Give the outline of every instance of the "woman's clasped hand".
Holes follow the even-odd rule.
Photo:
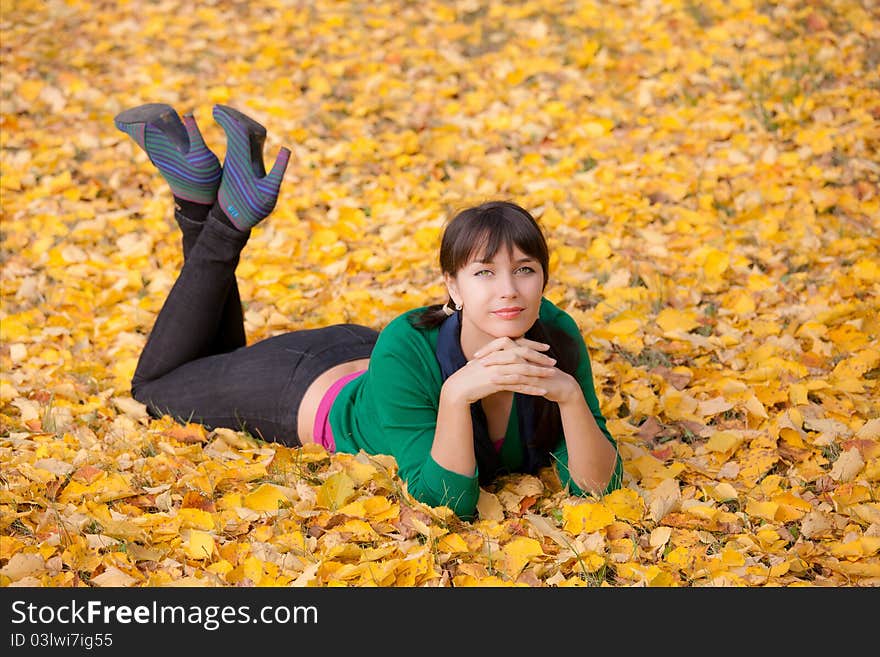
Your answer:
[[[466,365],[448,379],[445,385],[460,400],[473,403],[496,393],[505,391],[545,397],[550,401],[563,402],[573,394],[579,391],[575,379],[555,366],[556,360],[541,352],[548,350],[549,345],[522,337],[515,339],[504,336],[493,340],[476,351]]]

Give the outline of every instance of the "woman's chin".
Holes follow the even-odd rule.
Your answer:
[[[512,339],[517,339],[524,336],[535,322],[537,318],[530,321],[528,318],[521,318],[516,321],[505,320],[492,322],[492,326],[486,332],[494,337],[508,337]]]

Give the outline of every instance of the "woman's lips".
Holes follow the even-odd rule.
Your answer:
[[[493,311],[493,313],[500,318],[505,319],[514,319],[523,312],[523,309],[511,309],[509,310],[505,310]]]

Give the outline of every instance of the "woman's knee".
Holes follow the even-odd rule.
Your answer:
[[[130,390],[132,398],[142,403],[145,403],[142,397],[144,390],[144,386],[147,382],[142,378],[135,374],[130,383]]]

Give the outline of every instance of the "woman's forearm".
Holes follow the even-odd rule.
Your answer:
[[[559,404],[568,455],[568,467],[570,475],[575,484],[584,491],[599,494],[605,490],[613,475],[617,457],[616,448],[607,438],[598,426],[579,387],[576,394],[572,394],[571,399]]]
[[[469,403],[455,395],[453,390],[444,385],[440,395],[437,421],[431,455],[437,464],[448,470],[473,478],[476,471],[476,462],[473,444],[473,429]]]

